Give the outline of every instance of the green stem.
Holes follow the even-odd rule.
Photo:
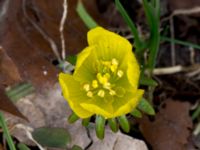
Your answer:
[[[2,127],[4,133],[8,143],[8,145],[10,149],[11,150],[16,150],[15,146],[9,132],[7,126],[2,112],[0,112],[0,123]]]

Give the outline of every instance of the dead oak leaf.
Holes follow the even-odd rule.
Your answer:
[[[192,121],[189,115],[190,104],[187,102],[182,102],[170,100],[167,100],[166,102],[157,114],[154,121],[151,121],[146,117],[140,120],[140,129],[143,135],[147,141],[151,145],[154,150],[182,150],[186,149],[186,146],[188,142],[187,138],[189,137],[190,133],[189,129],[193,128],[192,127]]]

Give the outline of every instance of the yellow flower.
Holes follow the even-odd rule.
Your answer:
[[[59,80],[62,90],[63,94],[65,98],[68,102],[72,110],[81,118],[87,118],[93,115],[102,115],[107,119],[117,117],[131,112],[136,107],[144,92],[144,91],[138,88],[138,84],[140,73],[139,66],[134,54],[133,53],[131,44],[124,38],[114,33],[104,29],[101,27],[96,27],[88,32],[88,42],[89,46],[84,49],[78,56],[76,66],[73,75],[62,73],[59,74]]]

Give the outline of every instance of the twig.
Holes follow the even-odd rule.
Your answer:
[[[193,64],[195,63],[195,58],[194,60],[195,55],[195,51],[193,47],[189,47],[190,55],[190,63]]]
[[[186,9],[178,9],[174,11],[173,12],[170,16],[171,17],[178,15],[190,15],[195,13],[199,13],[200,11],[200,7],[192,7],[194,8]]]
[[[28,15],[26,9],[26,0],[23,0],[23,2],[22,9],[25,17],[33,26],[42,36],[50,45],[53,52],[57,58],[60,64],[62,61],[62,60],[59,53],[58,48],[56,44],[52,38],[46,33],[44,32],[42,28],[35,23]]]
[[[175,46],[174,42],[171,42],[171,56],[172,66],[175,66],[176,62],[175,61],[176,56],[175,55]],[[174,33],[174,24],[173,17],[171,17],[170,20],[170,31],[171,39],[174,39],[175,38]]]
[[[68,6],[67,8],[68,4],[67,6],[67,0],[63,0],[63,14],[61,19],[59,31],[60,31],[60,36],[62,48],[62,59],[65,60],[66,59],[65,44],[64,31],[63,33],[64,29],[64,25],[67,17],[68,8],[67,10]]]
[[[179,65],[176,66],[163,68],[156,68],[153,70],[153,74],[156,75],[161,75],[172,74],[177,73],[183,71],[183,67]]]

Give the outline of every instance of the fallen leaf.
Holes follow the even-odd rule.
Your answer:
[[[182,102],[170,100],[167,100],[166,102],[156,115],[154,121],[150,121],[147,116],[140,120],[140,128],[143,135],[147,141],[152,147],[155,150],[185,150],[188,142],[188,138],[190,134],[189,128],[190,130],[192,127],[192,121],[189,115],[190,105],[188,102]]]
[[[54,1],[50,3],[48,0],[41,1],[37,0],[36,1],[30,0],[21,0],[12,2],[4,0],[1,4],[3,8],[5,3],[8,3],[4,15],[1,19],[0,29],[0,39],[1,45],[5,50],[7,55],[12,61],[15,65],[23,81],[29,81],[35,86],[39,89],[46,87],[50,87],[55,84],[57,80],[57,76],[58,70],[53,63],[55,61],[58,59],[52,51],[50,45],[47,41],[33,24],[33,23],[40,29],[50,38],[54,41],[57,46],[59,54],[61,51],[61,44],[60,37],[59,26],[63,11],[63,0]],[[75,9],[76,5],[76,1],[69,0],[68,3],[68,15],[64,31],[66,43],[66,54],[75,54],[83,49],[86,45],[86,33],[88,29],[86,28],[78,16]]]
[[[19,72],[17,67],[12,60],[6,53],[4,49],[1,46],[0,48],[0,82],[1,84],[6,85],[13,84],[22,80]]]
[[[28,121],[27,119],[17,108],[9,99],[5,94],[4,90],[0,88],[0,110],[2,110],[6,112],[8,112],[15,116],[17,116],[24,119]]]
[[[0,144],[0,150],[4,150],[3,146]]]

